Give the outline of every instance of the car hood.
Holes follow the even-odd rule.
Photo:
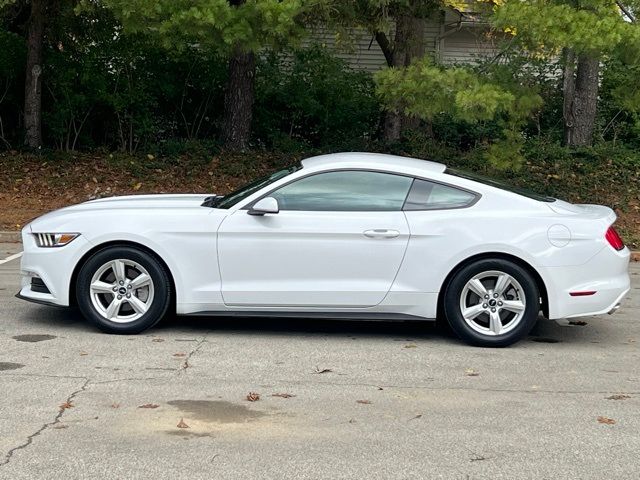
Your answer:
[[[153,195],[136,195],[109,197],[89,201],[66,208],[69,209],[78,210],[95,209],[107,209],[154,208],[186,208],[199,207],[205,199],[212,195],[200,194],[155,194]]]
[[[78,218],[90,218],[94,219],[110,213],[126,211],[132,211],[139,218],[139,212],[146,212],[154,216],[162,212],[177,214],[190,210],[211,212],[211,210],[201,206],[203,201],[211,195],[201,194],[157,194],[155,195],[138,195],[111,197],[93,200],[56,210],[39,217],[30,223],[31,228],[47,227],[52,226]]]

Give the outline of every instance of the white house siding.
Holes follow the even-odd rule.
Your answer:
[[[446,64],[473,63],[483,57],[494,56],[497,50],[496,42],[487,36],[487,27],[482,25],[475,26],[469,22],[469,18],[453,10],[448,9],[443,13],[437,14],[426,22],[425,29],[425,49],[428,54],[432,54],[436,60]],[[337,57],[344,59],[352,68],[373,72],[377,71],[386,66],[385,57],[377,43],[370,33],[365,30],[352,30],[351,35],[351,41],[347,45],[336,45],[335,34],[327,29],[316,29],[306,41],[304,45],[319,44],[333,51]]]

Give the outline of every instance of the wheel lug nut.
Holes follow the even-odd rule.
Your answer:
[[[127,295],[126,293],[126,298],[130,298],[131,296],[131,295],[129,292]]]
[[[496,294],[495,292],[493,295],[494,298],[497,298],[498,296],[497,292]]]
[[[499,301],[498,304],[498,306],[503,306],[503,302]]]
[[[122,295],[118,295],[117,298],[118,300],[122,299]]]
[[[115,292],[119,289],[117,287],[113,287],[113,289],[111,289]]]
[[[127,287],[128,289],[132,289],[132,285],[128,285]]]
[[[491,312],[494,313],[496,312],[496,309],[495,308],[491,308]]]
[[[488,294],[487,293],[484,297],[485,299],[489,299],[490,298]]]
[[[488,304],[485,303],[481,306],[486,309],[487,307],[488,309]]]
[[[122,281],[119,281],[120,286],[121,285],[124,285],[124,281],[120,280]]]

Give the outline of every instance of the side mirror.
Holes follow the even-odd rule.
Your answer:
[[[278,203],[276,199],[272,197],[265,197],[260,200],[251,207],[248,211],[248,215],[262,216],[266,214],[275,214],[279,213],[279,207]]]

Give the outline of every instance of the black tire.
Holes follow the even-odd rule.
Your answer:
[[[104,332],[114,334],[137,334],[154,326],[164,317],[168,310],[171,300],[171,283],[165,267],[152,255],[140,249],[127,246],[115,246],[106,248],[95,253],[84,263],[79,272],[76,284],[76,296],[79,309],[86,318]],[[108,319],[97,310],[92,301],[90,287],[93,276],[100,268],[109,262],[118,259],[134,262],[144,268],[148,273],[153,283],[153,296],[146,312],[140,318],[124,323],[115,322]]]
[[[529,272],[515,263],[501,259],[483,259],[464,266],[455,273],[446,287],[443,304],[445,316],[449,324],[460,339],[474,346],[489,347],[505,347],[516,343],[527,335],[536,323],[540,309],[540,298],[536,282]],[[503,272],[511,276],[520,284],[525,301],[525,307],[521,318],[512,329],[503,334],[492,335],[479,332],[470,326],[464,318],[461,309],[461,297],[467,283],[477,275],[494,271]]]

